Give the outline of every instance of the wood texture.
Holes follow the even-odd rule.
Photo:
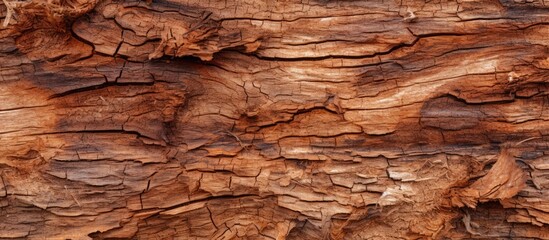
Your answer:
[[[549,19],[549,8],[544,0],[372,1],[155,0],[151,1],[73,0],[5,0],[0,12],[7,26],[0,30],[0,238],[53,239],[545,239],[549,239]]]

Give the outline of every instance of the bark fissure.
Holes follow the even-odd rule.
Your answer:
[[[46,3],[35,0],[12,5],[17,18],[4,16],[8,25],[0,31],[0,238],[125,239],[418,239],[549,238],[548,177],[549,129],[548,92],[549,62],[548,53],[549,9],[540,1],[425,2],[421,1],[137,1],[55,1]]]

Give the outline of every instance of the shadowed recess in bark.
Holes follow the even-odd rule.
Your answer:
[[[549,10],[542,1],[244,1],[141,1],[127,0],[23,1],[3,0],[0,11],[0,95],[0,238],[5,239],[474,239],[549,239],[549,167],[548,54]]]

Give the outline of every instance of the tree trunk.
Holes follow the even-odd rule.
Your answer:
[[[101,0],[4,0],[0,13],[6,26],[0,32],[0,238],[57,239],[463,239],[549,239],[549,57],[549,8],[543,0],[419,1],[234,0],[218,1],[183,0],[123,1]]]

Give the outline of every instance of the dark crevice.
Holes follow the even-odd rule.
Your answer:
[[[45,135],[66,134],[86,134],[90,133],[95,134],[106,134],[111,133],[121,134],[136,135],[137,137],[156,141],[162,141],[161,139],[157,139],[144,135],[141,133],[137,131],[131,131],[112,129],[108,129],[106,130],[83,130],[67,131],[47,132],[31,134],[23,135],[26,136],[38,136]]]
[[[376,52],[372,54],[368,54],[356,56],[340,55],[331,55],[315,57],[302,57],[290,58],[268,57],[259,55],[256,53],[252,54],[259,59],[263,60],[276,61],[288,62],[311,61],[317,61],[329,59],[361,59],[370,58],[387,55],[393,52],[403,48],[412,47],[420,40],[424,38],[444,36],[464,36],[472,34],[448,33],[443,32],[439,33],[424,34],[415,35],[411,30],[410,33],[416,37],[411,43],[401,43],[396,45],[392,47],[386,51]]]
[[[48,97],[48,100],[58,98],[64,97],[66,96],[75,94],[94,90],[101,89],[113,86],[150,86],[154,85],[154,82],[141,82],[127,83],[109,82],[105,82],[102,84],[87,87],[79,88],[74,89],[52,95]]]
[[[216,200],[226,200],[243,198],[248,197],[267,198],[271,196],[260,196],[256,194],[242,194],[240,195],[232,195],[214,196],[193,200],[162,209],[164,211],[166,211],[178,208],[199,202],[206,202]],[[150,216],[151,218],[160,214],[160,212]]]

